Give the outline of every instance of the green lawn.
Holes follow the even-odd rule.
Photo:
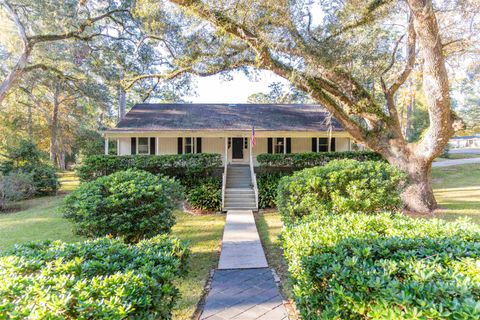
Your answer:
[[[475,222],[480,224],[480,164],[470,164],[466,165],[462,165],[438,168],[433,168],[433,183],[436,198],[441,208],[438,212],[439,217],[449,220],[454,220],[460,217],[469,217]]]
[[[177,223],[173,229],[173,234],[184,240],[189,242],[189,246],[192,254],[189,260],[189,271],[186,277],[177,282],[177,285],[180,290],[182,297],[174,311],[173,316],[174,319],[191,319],[194,312],[203,292],[204,286],[209,274],[210,270],[216,267],[218,261],[225,218],[224,214],[216,214],[199,216],[195,216],[181,212],[177,212]]]

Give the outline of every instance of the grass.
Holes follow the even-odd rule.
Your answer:
[[[202,295],[205,283],[209,275],[210,270],[215,267],[218,261],[225,216],[220,214],[215,214],[200,216],[195,216],[181,212],[177,212],[177,223],[173,229],[173,234],[183,240],[188,242],[192,254],[189,260],[188,273],[185,278],[179,280],[176,284],[180,291],[181,295],[181,299],[174,310],[173,315],[173,319],[191,319],[198,303]]]
[[[280,241],[279,237],[283,224],[280,216],[277,211],[272,211],[268,212],[263,212],[256,214],[256,223],[260,238],[265,251],[269,266],[275,270],[281,281],[281,289],[284,297],[291,299],[291,291],[287,276],[288,267],[284,258],[283,257],[283,251],[280,246]]]
[[[445,161],[459,159],[479,158],[480,158],[480,154],[474,154],[464,153],[466,154],[458,153],[450,153],[448,157],[449,158],[441,158],[443,157],[437,158],[436,157],[435,162],[441,161]]]
[[[436,198],[441,208],[438,212],[439,217],[448,220],[454,220],[463,217],[467,217],[471,218],[473,222],[480,224],[480,164],[468,164],[438,168],[433,168],[433,185]]]

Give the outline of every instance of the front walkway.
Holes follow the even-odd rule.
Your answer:
[[[234,211],[228,211],[226,221],[219,264],[219,268],[215,271],[211,285],[211,289],[208,294],[203,312],[200,319],[219,320],[235,319],[244,320],[256,319],[269,320],[275,320],[288,319],[288,315],[278,288],[275,282],[271,269],[269,269],[257,231],[253,214],[251,210],[238,210]]]

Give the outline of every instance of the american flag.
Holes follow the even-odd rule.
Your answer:
[[[254,127],[252,125],[251,141],[252,148],[253,146],[254,148],[256,144],[255,133]]]

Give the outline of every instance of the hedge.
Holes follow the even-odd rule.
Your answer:
[[[82,235],[90,237],[100,237],[109,234],[124,237],[127,242],[131,243],[163,233],[168,233],[175,222],[174,212],[183,198],[183,188],[178,182],[171,178],[161,176],[157,176],[145,171],[135,170],[127,170],[114,173],[83,184],[65,198],[63,207],[64,217],[74,222],[76,233]]]
[[[259,208],[272,208],[276,206],[275,201],[277,193],[277,189],[280,181],[282,177],[284,177],[288,173],[276,172],[272,172],[268,173],[261,173],[257,174],[257,181],[259,200],[258,198],[259,204]]]
[[[52,242],[32,243],[21,245],[10,251],[0,254],[0,319],[163,319],[171,319],[172,308],[180,295],[173,282],[183,274],[188,251],[178,239],[159,236],[134,245],[128,245],[117,239],[103,238],[85,242],[69,244],[58,241]]]
[[[406,178],[404,173],[385,162],[376,161],[334,160],[322,167],[311,168],[296,172],[291,176],[283,177],[279,184],[276,202],[279,211],[285,223],[295,223],[303,216],[313,214],[321,214],[325,212],[345,213],[354,212],[363,212],[370,213],[384,211],[394,211],[400,208],[401,204],[400,194]]]
[[[105,176],[115,172],[130,169],[135,169],[147,171],[154,174],[160,174],[176,178],[180,180],[186,185],[193,183],[200,177],[211,176],[216,168],[222,167],[222,160],[220,154],[211,154],[206,153],[202,154],[163,155],[158,156],[154,155],[143,155],[121,156],[106,155],[90,156],[85,158],[77,168],[77,174],[82,181],[90,181],[102,176]]]
[[[480,319],[480,227],[465,221],[450,223],[437,219],[418,219],[383,213],[374,215],[357,214],[331,215],[306,219],[303,223],[288,227],[282,234],[283,246],[293,284],[293,293],[303,319]]]
[[[280,154],[259,154],[257,157],[257,161],[261,167],[288,167],[298,169],[308,168],[318,166],[322,166],[333,160],[346,159],[351,159],[361,161],[378,161],[383,159],[381,155],[377,153],[369,151],[349,151],[345,152],[328,152],[316,153],[312,152],[302,153]]]

